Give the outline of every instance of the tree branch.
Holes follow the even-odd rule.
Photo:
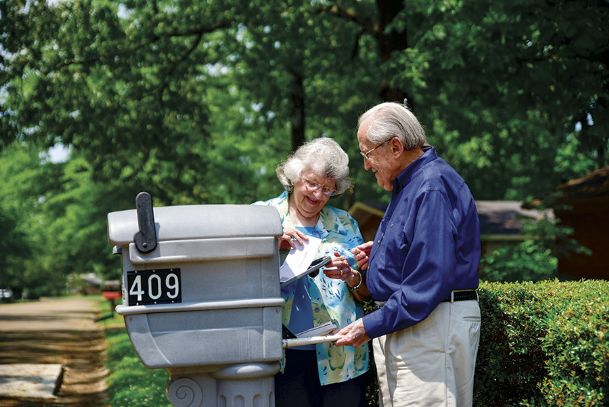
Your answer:
[[[204,33],[202,32],[198,32],[196,37],[188,49],[178,58],[169,65],[169,68],[165,74],[163,75],[164,77],[159,87],[159,93],[160,97],[159,99],[161,110],[163,107],[163,99],[162,97],[168,85],[168,81],[167,78],[171,76],[176,70],[178,66],[186,60],[194,51],[200,43],[203,37]]]
[[[213,25],[208,27],[200,27],[183,31],[173,31],[152,35],[149,40],[136,45],[124,51],[129,54],[148,46],[158,41],[163,38],[186,37],[196,36],[196,37],[191,46],[184,55],[175,62],[182,62],[194,51],[199,44],[203,36],[221,29],[227,28],[231,25],[229,21],[220,21]],[[44,73],[46,74],[73,65],[89,65],[103,61],[105,56],[101,55],[99,57],[95,58],[79,60],[75,59],[68,60],[58,64]]]
[[[207,27],[199,27],[184,31],[176,31],[168,32],[156,35],[158,38],[167,37],[177,37],[196,36],[194,35],[200,36],[214,32],[217,30],[227,28],[231,25],[229,21],[220,21],[215,24],[211,26]]]
[[[374,36],[379,35],[379,30],[378,26],[374,24],[369,20],[360,18],[353,10],[349,9],[345,9],[336,5],[327,6],[318,8],[318,12],[323,13],[327,13],[334,16],[354,23],[361,27],[364,31]]]

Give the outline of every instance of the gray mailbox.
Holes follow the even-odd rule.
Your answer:
[[[201,205],[152,208],[149,195],[139,194],[136,203],[137,209],[110,213],[107,218],[109,239],[123,258],[123,304],[116,307],[116,311],[124,316],[129,336],[142,362],[150,368],[167,368],[171,377],[166,396],[175,405],[201,406],[232,405],[274,405],[274,377],[283,353],[281,331],[281,309],[283,301],[280,295],[278,246],[276,238],[283,233],[278,212],[273,207],[245,205]]]

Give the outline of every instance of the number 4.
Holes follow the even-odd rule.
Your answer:
[[[129,290],[129,294],[132,295],[137,295],[137,302],[142,301],[142,296],[144,292],[142,288],[141,275],[136,275],[131,286]]]

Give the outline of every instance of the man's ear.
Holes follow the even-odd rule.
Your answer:
[[[405,149],[402,143],[399,139],[398,137],[393,137],[390,142],[391,150],[393,155],[397,157],[397,156],[401,156]]]

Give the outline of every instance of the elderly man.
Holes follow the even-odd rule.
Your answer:
[[[382,406],[472,406],[475,363],[479,340],[481,319],[477,296],[478,278],[477,271],[480,254],[479,223],[474,200],[468,187],[456,171],[437,155],[435,149],[427,145],[425,134],[418,120],[404,104],[382,103],[365,112],[359,119],[357,136],[366,171],[373,171],[379,185],[391,193],[391,200],[373,241],[354,250],[359,264],[369,263],[365,281],[369,292],[380,308],[340,330],[337,345],[362,345],[372,338]]]

